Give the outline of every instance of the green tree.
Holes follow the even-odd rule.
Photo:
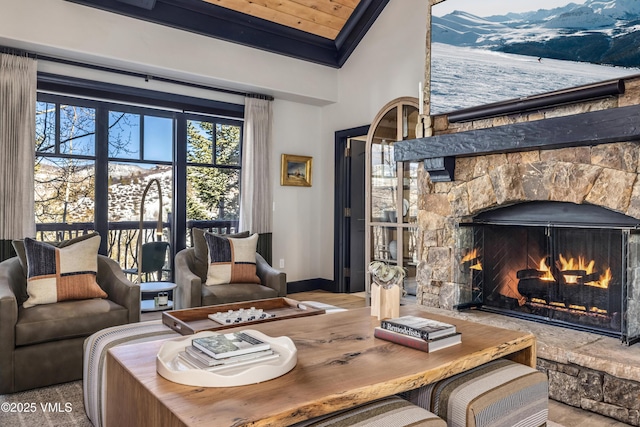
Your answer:
[[[187,214],[189,219],[237,219],[239,215],[239,193],[240,127],[235,125],[216,124],[208,122],[189,121],[187,130],[188,142],[187,161],[193,165],[187,168]]]

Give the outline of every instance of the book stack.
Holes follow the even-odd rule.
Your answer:
[[[374,329],[374,337],[427,352],[434,351],[461,343],[461,335],[456,329],[455,325],[416,316],[405,316],[391,319],[386,319],[381,321],[381,326]]]
[[[247,332],[239,332],[235,333],[220,334],[193,339],[190,346],[178,354],[179,360],[191,369],[201,369],[214,372],[270,361],[278,358],[279,354],[272,349],[270,344],[258,339]]]

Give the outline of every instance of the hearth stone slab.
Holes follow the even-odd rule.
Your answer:
[[[537,357],[564,364],[573,364],[604,372],[612,376],[630,380],[640,382],[640,343],[630,346],[623,345],[619,339],[601,336],[596,334],[568,329],[476,310],[454,311],[428,307],[423,307],[426,311],[484,324],[511,329],[531,332],[537,337]]]
[[[640,427],[640,343],[630,346],[623,345],[619,339],[601,336],[596,334],[578,331],[476,310],[454,311],[430,307],[423,307],[426,311],[474,322],[533,333],[537,339],[538,369],[547,374],[549,378],[549,394],[551,398],[569,405],[610,417],[631,425]]]

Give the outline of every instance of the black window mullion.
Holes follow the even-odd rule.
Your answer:
[[[107,108],[103,107],[96,107],[96,121],[95,126],[96,130],[95,147],[96,158],[95,163],[95,198],[94,203],[95,209],[94,214],[95,230],[102,236],[99,253],[104,255],[108,255],[108,243],[109,227],[108,220],[109,216],[108,195],[109,186],[108,179],[108,166],[109,144],[108,138],[109,130],[109,113]]]
[[[212,146],[211,144],[212,150],[211,156],[212,160],[212,164],[215,168],[216,167],[218,166],[217,157],[218,150],[217,149],[217,127],[218,123],[213,121],[211,121],[212,127]]]
[[[238,189],[240,196],[242,193],[242,171],[241,173],[243,154],[243,138],[244,126],[240,124],[239,129],[240,127],[239,138],[239,151],[240,155],[239,159],[240,163],[238,166],[238,168],[240,171],[238,179]]]
[[[145,159],[144,146],[144,122],[145,124],[144,117],[146,117],[142,114],[138,115],[140,133],[139,136],[139,144],[140,160],[144,160]]]
[[[187,118],[185,114],[177,114],[174,123],[174,172],[173,176],[174,182],[173,214],[172,233],[172,255],[175,256],[175,254],[186,247],[187,197],[186,193],[187,183]]]
[[[55,138],[54,145],[55,143],[54,150],[54,154],[60,154],[61,151],[60,146],[60,128],[61,118],[60,120],[61,112],[61,104],[57,102],[55,104],[55,127],[54,132]]]

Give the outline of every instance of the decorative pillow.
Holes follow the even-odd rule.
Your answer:
[[[238,238],[226,237],[209,233],[204,233],[204,237],[208,247],[209,258],[206,285],[218,285],[232,283],[260,283],[260,279],[256,276],[256,250],[258,238],[258,233],[246,238]]]
[[[25,250],[24,245],[24,240],[21,239],[17,240],[12,240],[12,244],[22,266],[25,278],[27,275],[27,262]],[[82,235],[66,240],[59,242],[48,242],[52,245],[59,248],[69,246],[73,244],[90,238],[96,236],[100,235],[96,232],[86,234]]]
[[[43,242],[39,242],[29,238],[24,238],[24,244],[28,268],[27,277],[27,291],[29,298],[24,302],[23,307],[28,308],[36,305],[53,303],[62,301],[95,298],[106,298],[107,294],[100,288],[96,281],[98,248],[100,244],[100,236],[97,235],[62,248]]]
[[[195,259],[195,264],[194,273],[201,278],[204,283],[207,277],[207,272],[209,263],[208,260],[208,247],[203,234],[208,231],[198,228],[192,228],[192,237]],[[239,238],[249,237],[250,235],[249,231],[245,231],[237,234],[226,234],[226,235],[211,233],[212,234],[226,237]]]

